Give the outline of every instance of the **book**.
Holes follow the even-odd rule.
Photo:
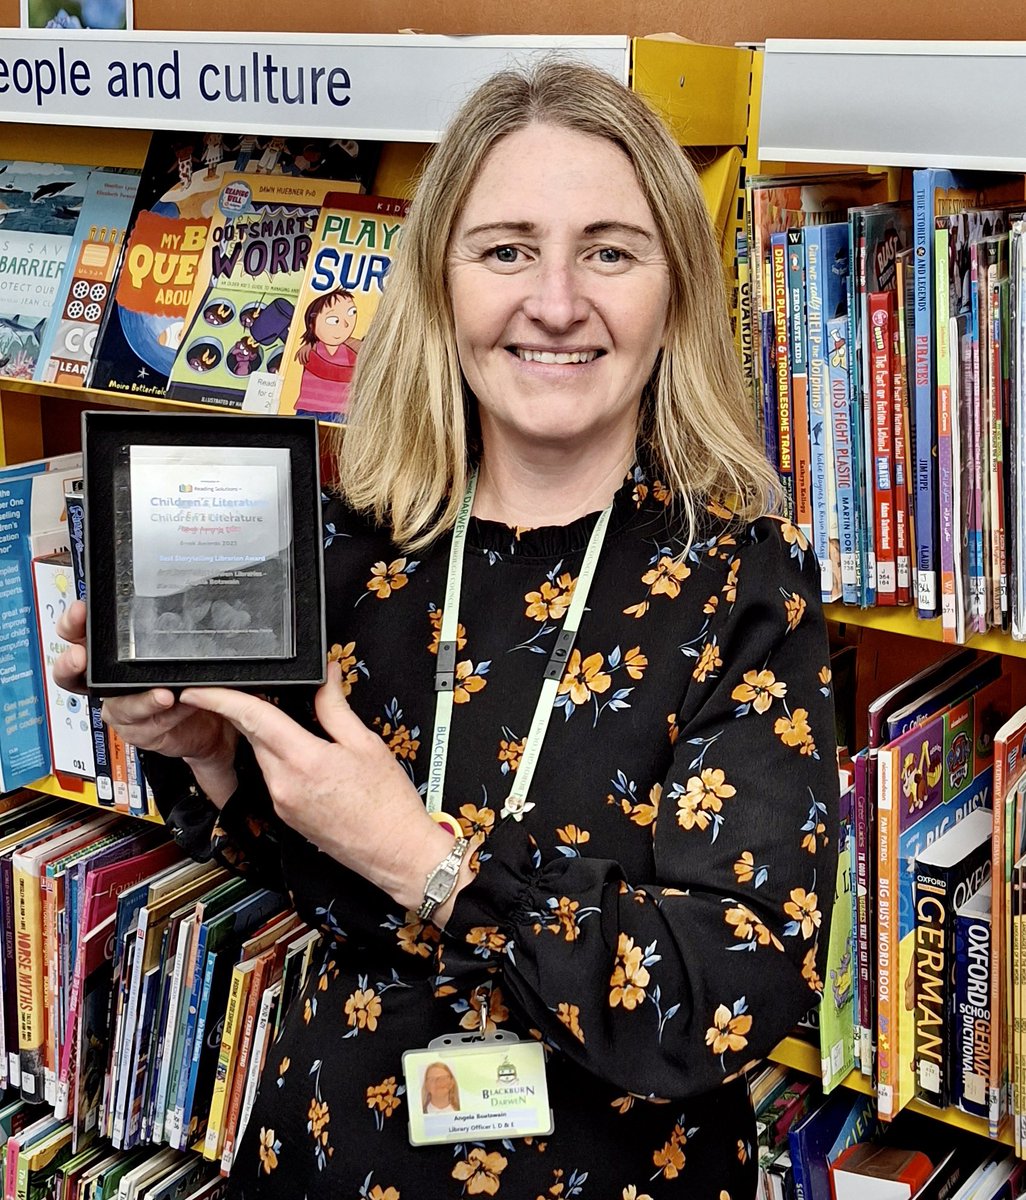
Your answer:
[[[356,187],[368,187],[381,149],[378,143],[344,140],[227,134],[214,131],[157,131],[152,135],[120,261],[114,301],[105,314],[88,379],[89,386],[131,394],[164,396],[197,281],[215,198],[226,175],[243,173],[254,177],[325,178],[353,181]]]
[[[915,929],[915,1029],[916,1097],[941,1109],[951,1102],[954,1049],[950,1028],[954,1011],[955,913],[989,878],[993,819],[989,807],[973,810],[948,829],[916,856],[914,889]]]
[[[836,484],[833,469],[833,438],[829,392],[827,322],[845,314],[848,226],[843,222],[806,227],[804,238],[808,333],[810,453],[811,457],[811,488],[813,515],[813,544],[821,569],[821,597],[825,603],[841,597],[840,538],[838,524]]]
[[[318,216],[328,190],[343,191],[344,185],[319,179],[287,180],[226,175],[216,199],[209,234],[198,269],[198,281],[184,319],[184,333],[169,376],[168,394],[178,399],[224,408],[274,411],[274,404],[257,399],[261,394],[277,392],[285,344],[311,248]]]
[[[928,1157],[919,1150],[906,1150],[894,1146],[863,1143],[850,1147],[842,1153],[831,1167],[830,1174],[833,1200],[908,1200],[929,1180],[934,1167]]]
[[[991,923],[992,915],[992,880],[988,879],[978,891],[955,910],[955,946],[953,991],[954,1013],[952,1040],[954,1048],[952,1078],[952,1103],[968,1114],[986,1120],[989,1114],[987,1094],[993,1058],[999,1052],[997,1023],[993,1018],[990,995],[992,979]]]
[[[853,1070],[855,1042],[854,993],[855,972],[853,959],[852,848],[853,839],[852,806],[855,790],[853,785],[842,792],[839,805],[838,855],[834,903],[827,954],[825,986],[820,1005],[821,1076],[824,1093],[829,1094]]]
[[[1007,1068],[1011,1025],[1009,1017],[1010,993],[1008,969],[1011,928],[1005,883],[1010,871],[1012,858],[1011,836],[1014,832],[1006,820],[1009,799],[1014,804],[1016,789],[1026,773],[1026,708],[1020,708],[996,731],[994,741],[994,821],[991,852],[992,879],[990,1008],[1001,1032],[1000,1043],[991,1061],[991,1071],[988,1086],[988,1128],[991,1136],[995,1138],[1006,1111],[1009,1077]]]
[[[402,227],[408,208],[408,201],[380,196],[360,196],[332,193],[325,197],[284,352],[278,408],[279,413],[315,415],[320,420],[343,421],[347,411],[349,386],[359,350],[374,317],[388,277],[392,257],[401,242]]]
[[[914,898],[909,864],[938,834],[973,810],[992,803],[993,771],[993,736],[1007,715],[1010,693],[1008,676],[1002,676],[964,699],[949,705],[879,749],[877,760],[878,850],[877,1047],[879,1115],[889,1121],[911,1100],[914,1086]]]
[[[88,703],[85,697],[59,687],[53,677],[53,662],[69,646],[57,633],[57,621],[75,597],[70,551],[56,554],[40,556],[32,561],[32,572],[36,619],[51,758],[51,769],[65,787],[75,788],[74,780],[94,779],[93,737]]]
[[[842,1090],[834,1093],[789,1130],[788,1137],[790,1156],[794,1178],[796,1200],[815,1200],[830,1193],[829,1165],[847,1146],[870,1138],[877,1127],[872,1098]]]
[[[3,665],[4,714],[0,727],[0,793],[37,780],[49,772],[51,762],[31,566],[34,557],[68,550],[67,527],[64,512],[64,488],[69,481],[81,475],[81,456],[77,454],[0,469],[0,589],[5,597],[5,618],[0,624],[0,661]]]
[[[848,322],[846,317],[837,317],[826,323],[828,361],[827,381],[832,427],[834,475],[838,512],[840,573],[843,602],[850,605],[858,605],[860,598],[861,561],[860,530],[861,525],[859,488],[857,482],[858,464],[853,451],[852,426],[852,399],[850,389],[850,348],[848,342]]]
[[[808,382],[805,264],[803,233],[801,227],[787,230],[788,345],[791,379],[791,425],[793,444],[793,476],[795,503],[794,521],[811,544],[812,532],[812,514],[810,488],[811,453],[809,437]]]
[[[95,170],[90,173],[50,317],[43,332],[34,377],[37,381],[56,383],[71,387],[83,387],[102,320],[112,294],[117,265],[139,182],[137,173]]]
[[[872,482],[875,557],[876,567],[876,604],[894,606],[897,602],[897,559],[895,533],[893,474],[893,329],[894,321],[892,292],[872,292],[867,297],[867,323],[865,336],[869,346],[869,365],[868,386],[871,390],[872,471],[870,475]]]
[[[107,807],[113,806],[113,785],[110,762],[110,742],[116,734],[107,728],[102,716],[102,701],[96,696],[87,696],[84,701],[89,714],[94,782],[98,804]],[[65,490],[65,503],[75,598],[86,601],[84,521],[84,495],[74,480]]]
[[[10,378],[32,380],[45,327],[50,316],[78,219],[91,167],[68,164],[6,160],[2,165],[0,188],[0,219],[4,228],[0,260],[0,375]]]

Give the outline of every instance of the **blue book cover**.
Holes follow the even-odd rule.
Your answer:
[[[806,312],[805,259],[803,229],[795,228],[787,230],[787,268],[789,355],[790,359],[792,411],[793,471],[795,496],[796,522],[810,544],[812,540],[810,481],[807,331]]]
[[[861,469],[854,451],[850,380],[851,355],[848,340],[848,321],[846,317],[837,317],[827,322],[828,386],[833,442],[833,465],[837,499],[842,597],[845,604],[859,605],[859,510],[856,480]]]
[[[35,380],[79,387],[83,386],[101,322],[111,296],[121,248],[139,184],[138,174],[96,170],[90,174],[50,316],[44,329],[34,373]]]
[[[0,636],[0,685],[5,703],[0,731],[0,792],[11,790],[37,780],[50,772],[50,749],[32,573],[32,557],[69,549],[64,518],[64,484],[81,473],[81,456],[70,457],[0,471],[0,592],[4,597]]]
[[[988,1089],[992,1054],[996,1051],[990,1005],[991,971],[991,912],[992,880],[988,879],[981,889],[955,910],[955,934],[951,1071],[952,1102],[967,1113],[985,1120],[988,1116]]]
[[[43,330],[52,311],[82,204],[90,167],[66,164],[8,161],[0,165],[0,304],[0,375],[31,381],[36,366]]]
[[[843,1089],[834,1093],[800,1123],[789,1131],[788,1139],[795,1186],[796,1200],[817,1200],[831,1195],[828,1166],[847,1145],[870,1138],[876,1124],[874,1103],[871,1097],[851,1093]]]
[[[831,319],[844,316],[847,304],[848,246],[848,227],[845,221],[805,228],[806,299],[808,331],[809,395],[813,524],[813,543],[821,569],[821,597],[824,603],[840,598],[840,550],[836,490],[832,466],[833,440],[829,408],[828,348],[826,326]]]

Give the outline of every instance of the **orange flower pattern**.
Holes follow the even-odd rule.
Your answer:
[[[557,697],[522,822],[501,816],[510,787],[518,778],[542,676],[576,590],[589,523],[514,532],[486,521],[472,520],[463,566],[452,723],[442,805],[474,843],[475,882],[461,891],[443,933],[285,830],[258,781],[218,816],[213,851],[265,886],[290,890],[299,912],[324,938],[281,1031],[232,1175],[255,1180],[264,1200],[328,1194],[371,1200],[404,1200],[434,1193],[477,1198],[652,1200],[656,1194],[750,1196],[755,1168],[739,1071],[785,1035],[791,1016],[822,991],[837,842],[829,657],[820,617],[816,557],[795,526],[770,518],[746,524],[722,509],[701,513],[690,544],[677,524],[681,510],[654,476],[635,470],[620,494],[577,636],[552,687]],[[444,535],[414,554],[332,499],[325,558],[329,654],[339,663],[353,712],[380,737],[414,787],[423,790],[430,765],[436,655],[449,541]],[[555,1131],[537,1138],[466,1142],[437,1154],[408,1148],[406,1110],[422,1098],[405,1092],[396,1054],[436,1036],[480,1030],[480,1026],[543,1041],[555,1081]],[[282,695],[287,714],[316,731],[307,696]],[[563,1101],[564,1055],[585,1073],[572,1105]],[[657,1102],[658,1096],[693,1096],[686,1104]],[[382,836],[393,829],[383,807]]]

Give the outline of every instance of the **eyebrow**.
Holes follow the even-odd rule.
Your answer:
[[[655,240],[653,233],[647,229],[625,222],[613,220],[604,220],[591,223],[583,228],[584,236],[592,236],[611,233],[638,237],[650,242]],[[475,226],[465,231],[464,237],[473,237],[504,233],[514,233],[524,235],[536,233],[537,226],[531,222],[500,221]]]

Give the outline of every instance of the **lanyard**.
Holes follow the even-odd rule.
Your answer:
[[[600,515],[590,537],[571,601],[546,667],[538,700],[511,789],[500,815],[521,818],[525,809],[526,799],[544,740],[560,683],[570,656],[594,577],[612,509],[611,504]],[[454,700],[459,605],[466,538],[477,482],[477,472],[472,475],[454,524],[438,647],[436,675],[436,710],[425,805],[431,814],[441,811],[449,740]]]

